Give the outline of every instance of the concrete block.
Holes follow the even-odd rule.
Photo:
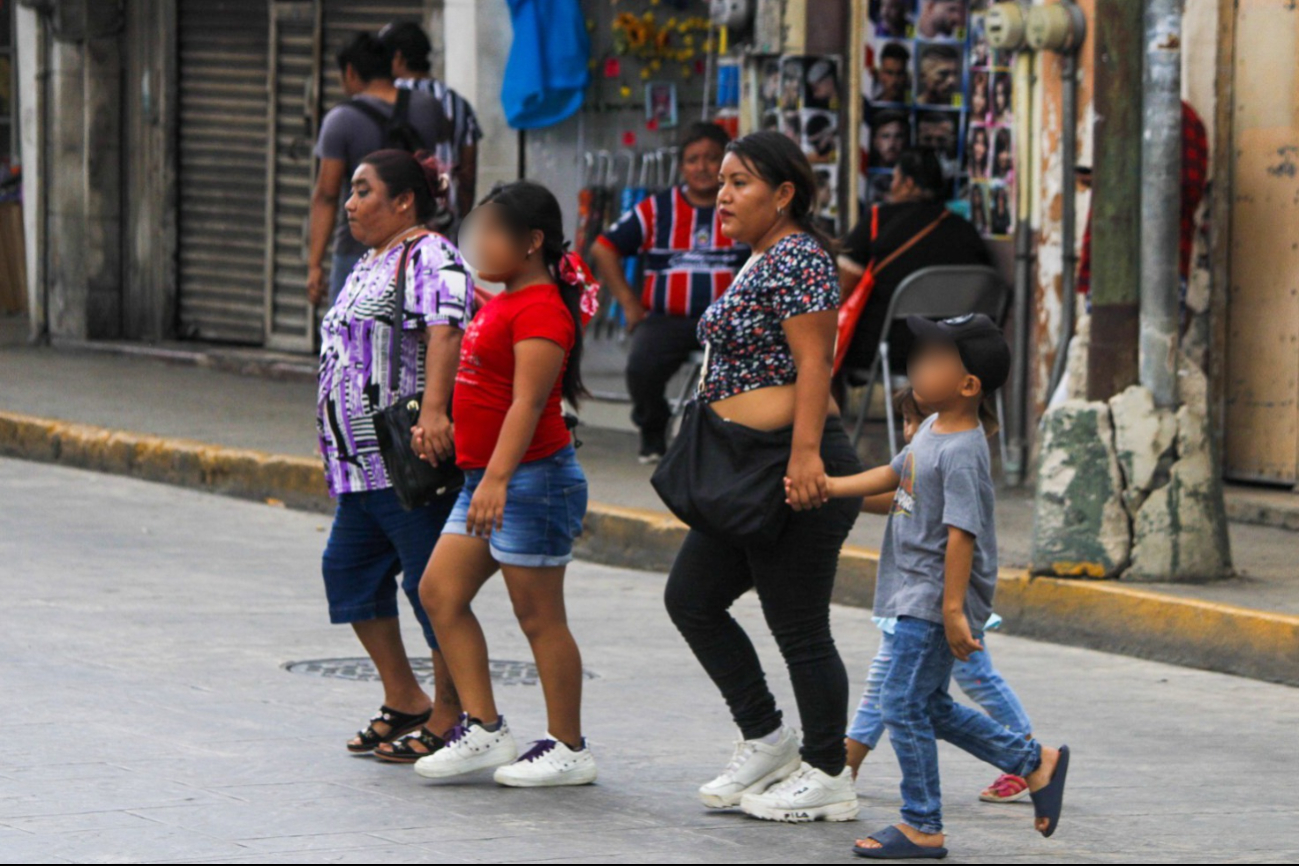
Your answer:
[[[1202,413],[1207,413],[1209,386],[1207,377],[1199,363],[1184,349],[1180,354],[1178,376],[1178,397],[1181,404],[1192,408]]]
[[[1135,516],[1133,527],[1133,552],[1131,568],[1124,574],[1124,579],[1152,581],[1199,581],[1220,579],[1231,575],[1232,564],[1221,478],[1212,457],[1209,422],[1205,412],[1186,404],[1177,413],[1177,461],[1171,468],[1168,483],[1152,493]]]
[[[1124,500],[1130,514],[1135,514],[1152,490],[1164,483],[1169,468],[1174,459],[1177,440],[1177,420],[1174,412],[1156,409],[1152,393],[1147,388],[1133,385],[1109,401],[1114,432],[1114,448],[1125,481]]]
[[[1129,517],[1122,501],[1123,479],[1114,447],[1111,417],[1107,403],[1070,400],[1049,411],[1044,418],[1033,537],[1032,571],[1039,574],[1097,578],[1115,577],[1127,566],[1130,550]]]

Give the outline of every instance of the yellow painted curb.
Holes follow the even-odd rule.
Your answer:
[[[253,450],[228,448],[182,439],[172,439],[0,412],[0,455],[49,462],[255,499],[277,499],[290,506],[320,510],[329,508],[327,490],[319,460],[270,454]]]
[[[1299,617],[1159,593],[1110,582],[1032,576],[1021,570],[1002,570],[995,603],[1009,633],[1273,681],[1299,685]],[[310,458],[283,456],[0,412],[0,455],[91,469],[259,500],[275,499],[297,508],[325,511],[331,507],[319,461]],[[577,551],[586,560],[655,571],[668,571],[688,529],[669,513],[592,503]],[[849,605],[871,605],[880,553],[874,549],[849,546],[842,553],[834,600]]]

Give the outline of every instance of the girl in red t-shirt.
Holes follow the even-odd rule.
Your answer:
[[[587,508],[587,485],[562,414],[562,399],[575,403],[584,392],[580,371],[584,317],[592,314],[596,287],[581,260],[565,251],[560,207],[554,196],[540,184],[522,181],[498,188],[466,219],[460,235],[467,259],[485,280],[506,286],[477,312],[465,332],[452,404],[457,465],[465,470],[466,482],[421,582],[420,593],[466,711],[442,748],[416,762],[416,771],[426,778],[446,778],[493,767],[500,785],[531,787],[586,784],[596,780],[596,765],[581,733],[580,706],[583,675],[580,654],[567,625],[562,581]],[[498,568],[502,571],[520,624],[531,644],[548,707],[548,733],[522,756],[493,698],[485,638],[470,605],[478,591]],[[417,430],[416,448],[424,449]]]

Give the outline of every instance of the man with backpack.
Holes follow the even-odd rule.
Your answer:
[[[392,51],[372,34],[359,33],[337,56],[342,86],[349,99],[330,110],[323,120],[315,151],[320,163],[311,202],[307,292],[310,303],[318,305],[327,299],[331,305],[366,248],[352,237],[341,204],[350,193],[351,177],[360,161],[374,151],[391,148],[413,151],[424,149],[432,150],[448,135],[448,123],[440,102],[429,93],[397,88],[392,77]],[[323,262],[332,239],[333,254],[327,282]]]
[[[476,203],[477,160],[478,144],[483,134],[472,105],[460,94],[432,75],[432,43],[420,24],[410,21],[396,21],[380,29],[378,36],[393,52],[393,76],[397,87],[426,91],[438,99],[448,120],[449,133],[433,151],[450,174],[449,207],[437,216],[431,226],[455,242],[460,224]]]

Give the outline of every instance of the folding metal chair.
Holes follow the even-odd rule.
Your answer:
[[[671,402],[671,413],[668,431],[669,441],[675,434],[676,424],[686,405],[694,395],[699,386],[699,380],[703,372],[706,357],[704,351],[698,351],[691,354],[684,367],[686,374],[683,387],[677,398]]]
[[[845,370],[845,378],[849,385],[866,388],[853,433],[854,446],[860,440],[875,387],[879,383],[889,390],[885,401],[890,451],[894,457],[898,453],[896,423],[891,396],[893,389],[905,384],[905,376],[895,379],[891,362],[889,339],[893,325],[915,315],[937,320],[973,313],[983,313],[1001,326],[1011,300],[1011,289],[993,268],[986,266],[931,266],[913,273],[900,284],[891,299],[887,311],[876,358],[868,370],[858,368]],[[1007,453],[1002,389],[998,389],[995,398],[1000,427],[999,442],[1004,466]]]

